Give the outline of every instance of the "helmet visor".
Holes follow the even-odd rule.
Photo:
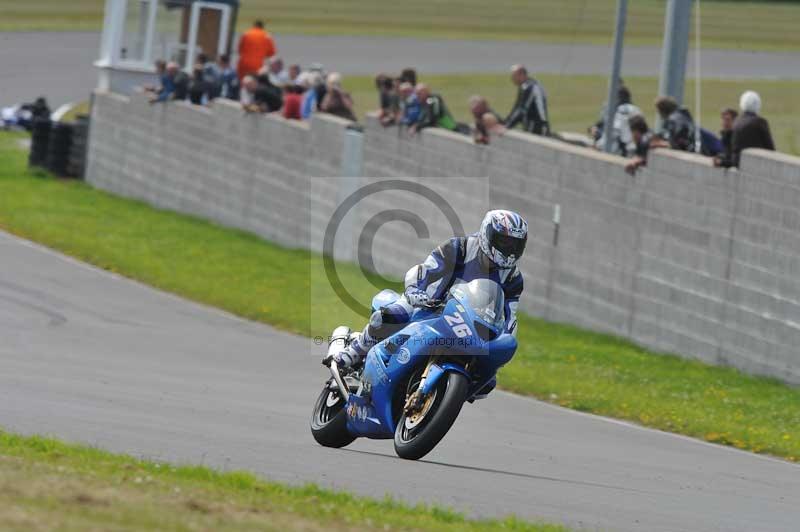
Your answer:
[[[518,259],[521,257],[525,249],[527,238],[519,238],[499,233],[490,228],[489,230],[490,234],[489,242],[491,246],[499,251],[507,257],[513,255]]]

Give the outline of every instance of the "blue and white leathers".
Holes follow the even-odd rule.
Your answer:
[[[445,242],[432,251],[424,262],[411,268],[405,276],[405,293],[420,290],[426,292],[431,300],[442,300],[455,282],[469,282],[476,279],[489,279],[500,285],[505,296],[505,332],[517,335],[517,312],[519,299],[523,290],[523,282],[522,275],[515,266],[503,269],[490,266],[491,262],[482,257],[478,233],[464,237],[454,237]],[[375,299],[381,302],[380,306],[374,308],[370,321],[363,331],[340,356],[344,363],[349,366],[363,359],[371,347],[410,320],[414,307],[410,305],[406,297],[391,302],[379,294]]]
[[[489,279],[500,285],[505,297],[506,332],[515,334],[517,322],[516,316],[519,300],[523,290],[523,278],[516,266],[504,269],[486,267],[486,259],[481,257],[478,233],[469,236],[451,238],[433,250],[423,263],[414,267],[406,274],[405,283],[406,291],[417,289],[426,291],[430,298],[434,300],[442,299],[455,282],[469,282],[476,279]]]

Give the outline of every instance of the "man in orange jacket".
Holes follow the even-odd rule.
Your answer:
[[[246,75],[255,74],[262,68],[265,59],[271,57],[276,53],[276,49],[273,38],[265,29],[262,20],[257,20],[252,27],[241,36],[239,43],[239,60],[237,70],[239,79],[242,80]]]

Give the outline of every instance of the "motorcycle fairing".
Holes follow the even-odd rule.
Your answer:
[[[431,366],[423,391],[429,392],[443,375],[452,371],[460,372],[470,378],[471,385],[468,398],[472,397],[495,376],[497,370],[511,359],[517,346],[515,337],[500,330],[477,317],[457,296],[449,300],[441,312],[424,309],[415,310],[408,325],[372,348],[367,355],[363,372],[361,389],[356,393],[351,394],[346,406],[348,430],[354,435],[378,439],[393,438],[396,426],[392,408],[397,386],[414,370],[427,363],[428,357],[433,350],[440,350],[447,355],[447,359]],[[497,336],[489,341],[481,339],[476,328],[476,321],[491,328]],[[387,301],[398,294],[390,295],[386,290],[373,300],[373,305]],[[456,337],[453,323],[466,325],[470,333],[461,328],[462,337]],[[466,365],[471,361],[475,361],[467,372]]]
[[[396,427],[392,411],[392,400],[395,396],[397,383],[401,382],[419,365],[425,362],[428,342],[422,337],[429,338],[433,329],[430,323],[438,321],[438,315],[433,318],[411,323],[396,334],[377,344],[367,353],[362,378],[362,387],[357,393],[351,394],[346,409],[348,415],[347,424],[348,430],[355,435],[373,438],[392,438]],[[396,340],[399,335],[407,335],[408,339],[392,353],[389,346]]]

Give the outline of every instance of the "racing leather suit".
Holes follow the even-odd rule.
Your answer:
[[[523,278],[516,266],[508,269],[486,268],[483,263],[477,233],[466,237],[454,237],[445,242],[432,251],[423,263],[412,267],[405,276],[406,293],[410,290],[424,290],[432,300],[442,300],[456,281],[469,282],[476,279],[486,278],[496,282],[503,288],[505,304],[505,332],[516,335],[517,323],[516,313],[520,296],[523,290]],[[409,322],[413,308],[405,298],[401,299],[375,312],[361,335],[354,339],[348,350],[362,360],[371,347],[392,334]]]

